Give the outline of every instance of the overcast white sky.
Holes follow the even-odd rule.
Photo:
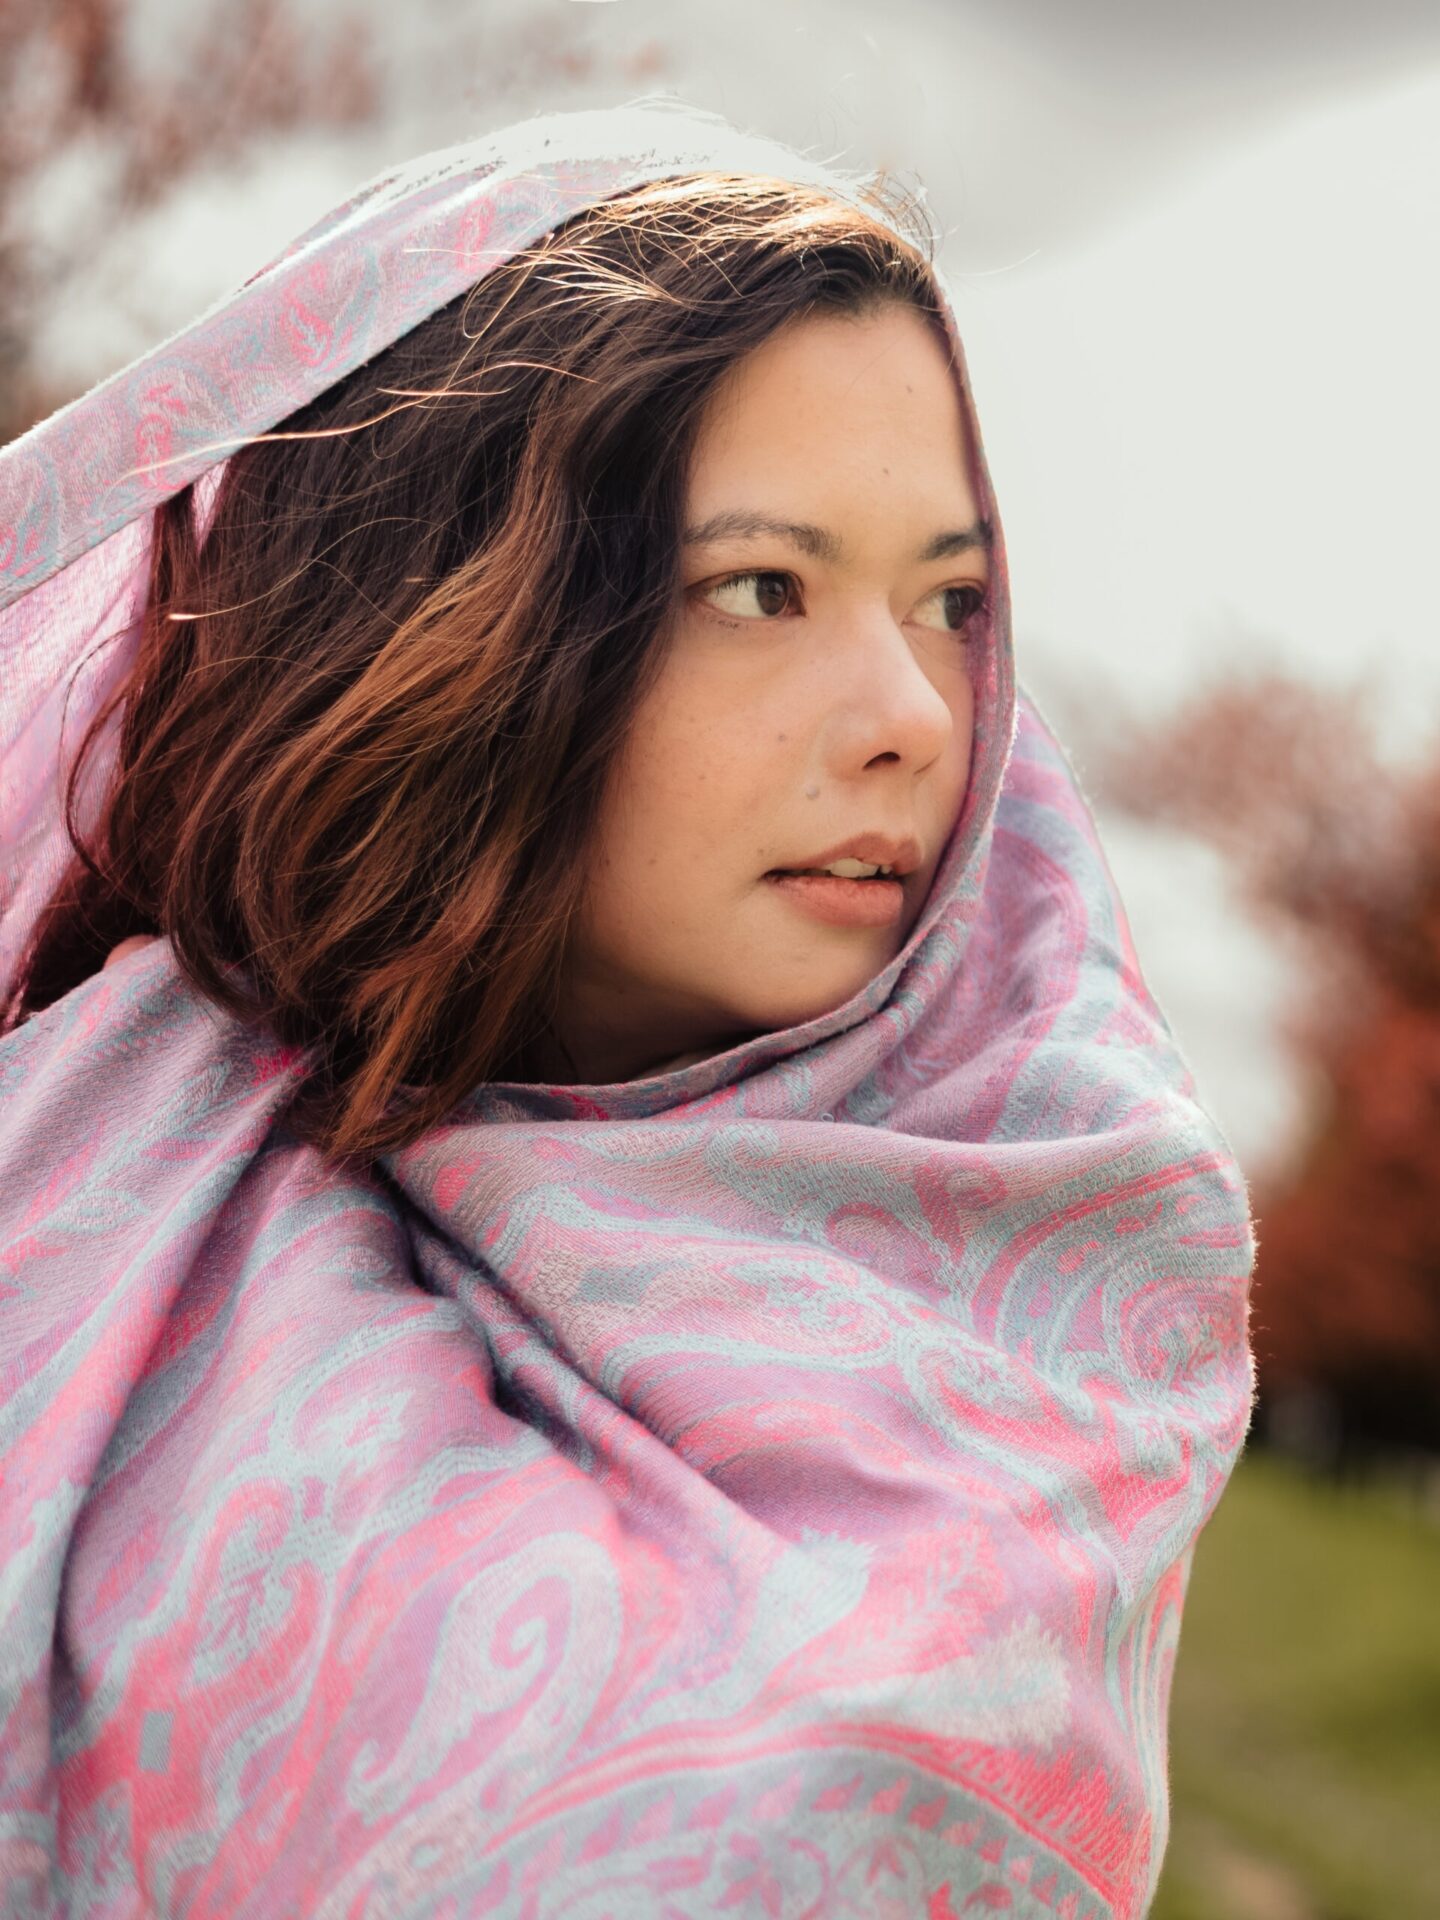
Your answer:
[[[667,91],[852,165],[884,163],[923,181],[940,223],[1009,548],[1021,678],[1057,719],[1068,686],[1098,680],[1144,711],[1161,711],[1215,663],[1270,658],[1336,681],[1372,684],[1388,752],[1407,755],[1440,737],[1440,631],[1432,569],[1440,495],[1432,450],[1440,433],[1440,5],[1384,0],[1351,9],[1326,0],[1214,0],[1188,9],[1127,0],[784,0],[728,0],[724,8],[662,0],[485,0],[363,0],[383,47],[393,103],[382,126],[357,137],[273,141],[235,173],[192,182],[79,269],[45,325],[55,374],[77,390],[131,359],[249,273],[380,166],[539,109],[611,103]],[[1304,1092],[1271,1041],[1271,1018],[1288,985],[1279,957],[1240,918],[1207,851],[1101,817],[1148,978],[1242,1161],[1256,1173],[1293,1143]],[[77,155],[44,186],[41,210],[58,248],[104,157]],[[163,60],[195,13],[168,0],[144,0],[133,28],[147,57]],[[546,51],[563,40],[591,52],[589,71],[558,75]],[[339,0],[312,0],[296,16],[310,21]],[[659,67],[635,65],[646,46],[659,49]]]

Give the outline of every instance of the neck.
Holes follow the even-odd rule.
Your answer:
[[[647,1050],[594,1043],[583,1044],[548,1030],[539,1035],[513,1071],[505,1077],[535,1084],[572,1085],[603,1085],[647,1078],[701,1062],[736,1043],[732,1040],[675,1053],[664,1051],[664,1041]]]

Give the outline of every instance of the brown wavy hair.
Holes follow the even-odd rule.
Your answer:
[[[157,509],[149,594],[135,667],[87,729],[66,790],[72,864],[44,913],[4,1026],[7,1030],[81,983],[127,935],[164,933],[187,980],[211,1002],[315,1054],[287,1125],[329,1156],[372,1155],[413,1141],[484,1080],[523,1079],[537,1037],[553,1032],[567,944],[584,894],[588,835],[637,706],[657,671],[679,594],[680,517],[698,416],[723,374],[787,322],[821,310],[860,315],[889,300],[907,302],[945,328],[931,268],[936,238],[915,196],[881,176],[865,194],[904,237],[865,211],[791,182],[704,172],[649,183],[580,211],[228,460],[203,544],[191,487]],[[116,760],[91,846],[74,818],[81,767],[112,710],[123,703]]]

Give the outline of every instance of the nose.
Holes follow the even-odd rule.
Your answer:
[[[970,701],[970,680],[964,639],[937,631],[916,639],[884,604],[856,613],[825,657],[826,702],[832,713],[832,735],[844,760],[866,766],[882,759],[897,762],[917,773],[943,755],[955,734],[958,704]]]

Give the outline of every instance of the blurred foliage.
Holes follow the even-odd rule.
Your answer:
[[[1330,690],[1273,674],[1196,692],[1168,722],[1090,724],[1098,800],[1208,840],[1226,857],[1244,907],[1285,939],[1294,957],[1295,993],[1281,1032],[1325,1091],[1294,1172],[1252,1194],[1259,1238],[1253,1318],[1262,1429],[1327,1465],[1342,1466],[1368,1454],[1440,1449],[1440,740],[1420,767],[1398,768],[1380,761],[1364,690]]]
[[[1440,1911],[1440,1849],[1434,1840],[1440,1788],[1440,1638],[1435,1607],[1440,1585],[1440,1488],[1432,1478],[1428,1509],[1390,1489],[1337,1486],[1269,1453],[1246,1454],[1198,1544],[1182,1624],[1171,1706],[1172,1835],[1151,1920],[1429,1920]]]
[[[136,9],[118,0],[0,0],[0,443],[70,396],[49,393],[34,351],[40,314],[53,284],[73,271],[74,262],[121,218],[151,204],[200,162],[229,158],[276,131],[350,126],[374,116],[378,82],[364,22],[335,7],[308,23],[286,0],[232,0],[223,8],[195,8],[166,37],[168,58],[142,60],[130,24]],[[91,170],[84,219],[57,250],[24,212],[37,180],[61,157],[88,143],[104,162]]]
[[[161,8],[141,0],[0,0],[0,445],[74,396],[55,388],[44,365],[44,313],[93,251],[201,167],[236,162],[278,137],[366,129],[374,134],[375,155],[357,161],[357,181],[390,160],[464,137],[477,126],[564,104],[577,87],[608,78],[624,93],[665,73],[670,53],[657,39],[636,47],[586,44],[584,10],[564,0],[543,0],[512,17],[496,18],[487,7],[449,12],[436,32],[413,10],[375,28],[359,0],[200,0]],[[59,235],[50,231],[56,167],[83,155],[81,191],[61,193],[68,215]],[[401,154],[389,150],[401,123],[401,100],[420,105],[421,138],[400,131]]]

